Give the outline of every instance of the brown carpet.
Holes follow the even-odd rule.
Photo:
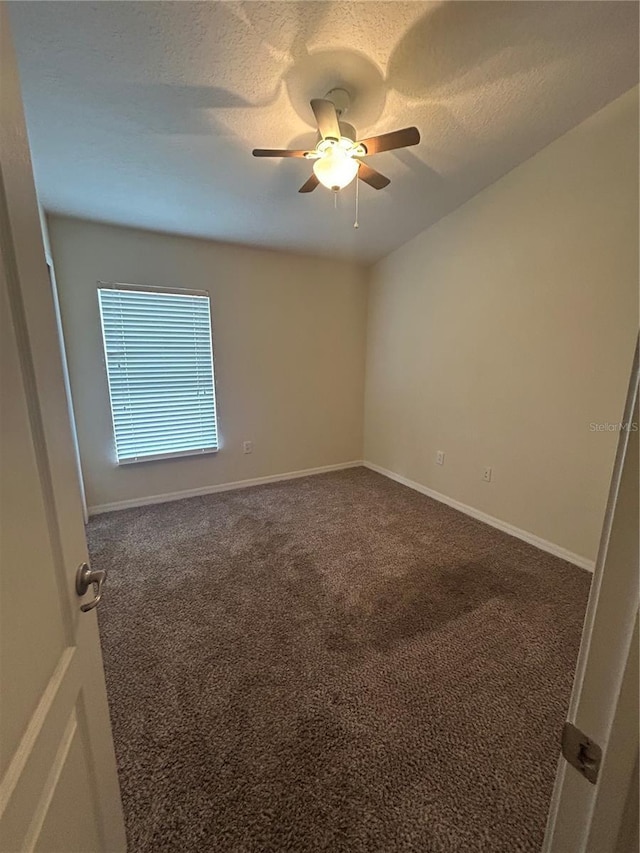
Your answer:
[[[88,525],[93,566],[111,572],[99,618],[130,851],[232,851],[236,853],[435,853],[540,851],[590,579],[585,572],[367,470],[352,470],[99,516]]]

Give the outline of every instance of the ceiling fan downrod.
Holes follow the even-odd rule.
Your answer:
[[[349,92],[343,88],[337,87],[327,92],[324,99],[332,103],[339,118],[342,118],[347,112],[349,108],[351,100]]]

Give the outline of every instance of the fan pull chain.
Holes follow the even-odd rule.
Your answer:
[[[356,184],[355,207],[355,213],[354,230],[359,228],[358,216],[359,210],[359,167],[356,176]]]
[[[334,199],[334,210],[337,210],[337,203],[338,191],[336,190],[333,191]]]

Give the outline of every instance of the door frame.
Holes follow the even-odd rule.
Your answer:
[[[627,427],[620,431],[598,553],[586,613],[567,718],[602,748],[603,759],[597,784],[591,784],[560,755],[549,811],[542,853],[606,853],[616,850],[614,838],[606,849],[602,847],[602,821],[614,821],[616,791],[621,786],[632,787],[634,759],[637,768],[638,738],[621,751],[618,739],[622,730],[629,731],[629,692],[635,692],[635,706],[637,710],[637,678],[638,582],[638,538],[637,523],[638,477],[633,449],[637,453],[638,429],[639,343],[637,339],[622,421]],[[624,800],[618,810],[617,822],[623,819]],[[629,529],[628,516],[635,518],[636,530]],[[627,538],[626,547],[619,548],[619,541]]]

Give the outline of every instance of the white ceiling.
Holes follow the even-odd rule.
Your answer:
[[[10,2],[38,188],[45,208],[69,215],[163,231],[294,250],[349,255],[371,262],[398,246],[638,82],[638,4],[631,2],[308,2]],[[419,147],[372,156],[370,164],[392,178],[391,186],[378,192],[360,183],[360,229],[353,230],[354,185],[342,192],[335,212],[331,193],[321,187],[308,196],[296,192],[312,169],[307,160],[257,160],[250,155],[252,147],[310,147],[316,139],[308,100],[338,85],[352,91],[352,107],[347,117],[362,137],[414,124],[423,134]]]

